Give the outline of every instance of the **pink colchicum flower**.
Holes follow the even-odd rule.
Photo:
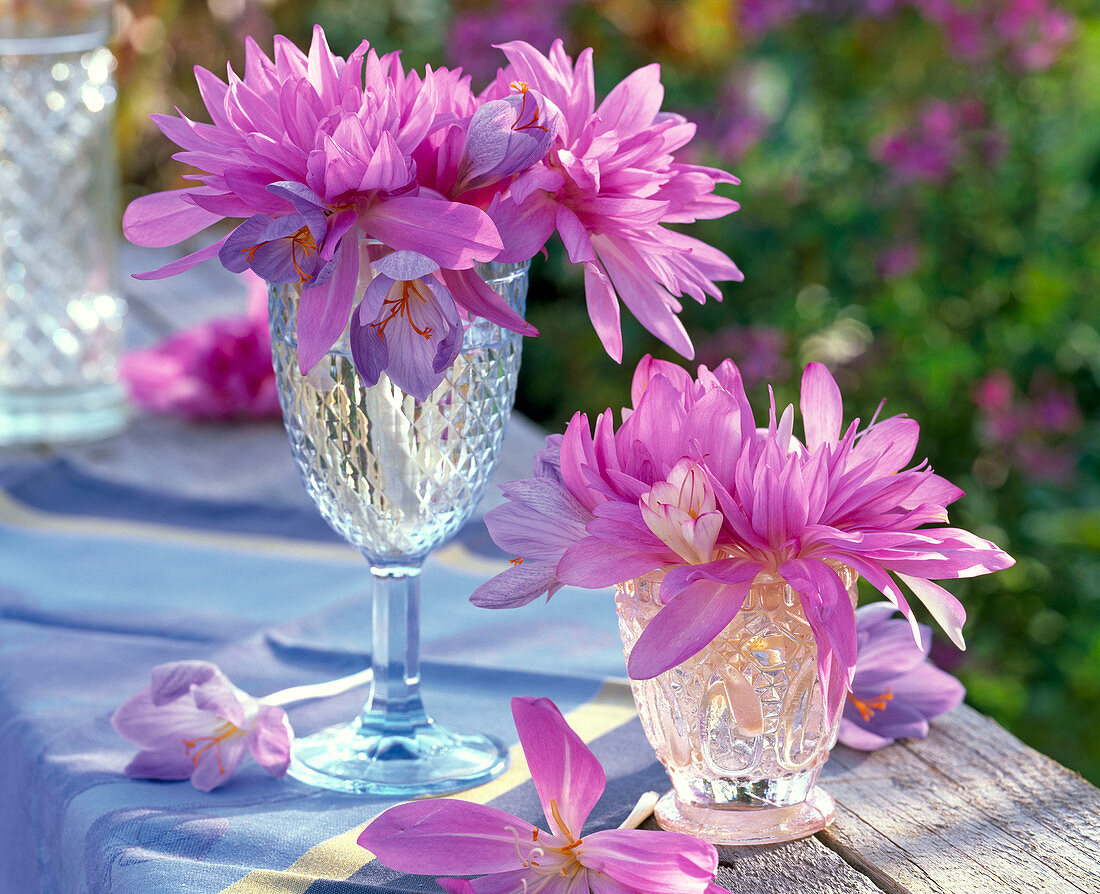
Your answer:
[[[519,606],[539,596],[541,580],[592,588],[603,588],[662,569],[661,608],[628,656],[628,673],[635,679],[652,678],[698,652],[734,618],[759,573],[778,574],[801,595],[802,608],[817,640],[821,681],[829,706],[838,708],[856,663],[856,625],[850,597],[836,569],[839,564],[853,568],[904,614],[919,642],[918,626],[900,585],[908,586],[960,648],[965,611],[955,597],[930,579],[969,577],[1009,567],[1014,560],[993,544],[957,527],[926,527],[947,521],[947,506],[963,493],[922,463],[911,468],[920,426],[903,415],[842,426],[842,398],[826,367],[812,362],[803,374],[801,396],[805,442],[794,438],[794,407],[777,414],[773,401],[766,427],[758,428],[736,365],[726,360],[713,371],[701,366],[696,380],[679,366],[646,357],[635,370],[631,407],[616,431],[610,409],[598,417],[594,433],[582,413],[571,419],[560,445],[560,486],[577,508],[569,526],[557,526],[554,547],[538,554],[544,564],[558,558],[552,572],[507,587],[490,581],[474,600],[495,607]],[[529,543],[556,526],[548,503],[526,500],[528,480],[508,486],[523,496],[485,516],[494,538],[503,529],[522,529]],[[523,558],[522,541],[504,536],[497,541]],[[713,541],[713,512],[721,518]]]
[[[134,403],[153,413],[180,415],[193,420],[261,419],[281,416],[271,357],[271,347],[267,316],[266,286],[257,278],[249,273],[249,306],[244,315],[216,318],[177,333],[156,346],[124,354],[120,366],[120,374]]]
[[[111,722],[117,733],[142,748],[125,768],[126,777],[171,780],[189,779],[196,788],[207,792],[225,783],[238,767],[247,750],[271,776],[282,777],[287,771],[293,734],[283,708],[254,699],[235,687],[215,665],[204,661],[181,661],[159,665],[153,669],[151,686],[131,697],[112,715]]]
[[[500,45],[510,63],[487,93],[505,95],[513,82],[527,84],[562,113],[556,137],[546,160],[517,177],[507,194],[487,208],[506,244],[497,261],[515,261],[532,257],[556,229],[572,262],[583,264],[589,315],[610,357],[621,361],[620,299],[647,329],[686,358],[694,355],[691,341],[676,315],[682,308],[676,296],[686,294],[701,303],[709,296],[722,300],[715,280],[742,280],[742,274],[726,255],[705,243],[662,226],[721,217],[738,209],[737,202],[713,194],[718,183],[738,183],[737,179],[724,171],[678,162],[673,155],[695,135],[695,126],[680,116],[659,111],[664,93],[656,63],[629,74],[596,108],[591,48],[580,53],[575,65],[557,39],[546,57],[521,40]]]
[[[438,799],[410,802],[386,810],[363,830],[357,841],[390,868],[409,873],[453,875],[484,874],[475,880],[445,877],[436,880],[448,894],[496,894],[503,891],[530,894],[620,894],[721,894],[722,889],[712,883],[719,862],[714,846],[685,834],[633,829],[610,829],[583,834],[583,825],[605,789],[606,778],[600,763],[548,698],[512,698],[512,710],[518,735],[547,821],[547,830],[493,807],[454,799]]]
[[[839,741],[849,747],[861,750],[876,750],[900,738],[925,738],[929,730],[929,721],[954,708],[962,701],[966,691],[960,682],[927,660],[931,645],[931,629],[919,624],[920,645],[915,645],[909,625],[905,620],[892,618],[896,610],[892,604],[880,602],[861,607],[856,613],[858,656],[850,691],[846,699],[839,732]]]
[[[406,74],[396,53],[378,57],[365,41],[346,60],[331,53],[319,26],[307,55],[282,36],[276,36],[272,60],[249,38],[243,80],[230,70],[226,83],[200,67],[195,74],[212,123],[196,123],[184,117],[153,116],[163,133],[185,150],[174,157],[200,170],[186,176],[200,184],[138,198],[128,206],[123,222],[125,235],[139,246],[172,246],[225,218],[248,218],[231,235],[142,277],[153,278],[173,275],[218,254],[233,270],[249,266],[266,276],[303,284],[298,320],[299,360],[303,373],[312,368],[342,333],[351,315],[360,269],[359,234],[379,240],[394,250],[415,250],[428,256],[443,270],[464,271],[495,257],[503,246],[491,220],[480,208],[447,199],[418,185],[413,154],[448,119],[446,90],[469,93],[468,83],[445,70]]]

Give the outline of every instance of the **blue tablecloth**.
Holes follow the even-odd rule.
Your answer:
[[[113,732],[108,717],[125,698],[148,684],[149,669],[159,662],[196,657],[217,662],[238,686],[257,695],[362,669],[370,640],[366,564],[312,513],[282,507],[185,499],[98,480],[55,458],[0,472],[0,892],[265,892],[434,891],[432,880],[398,875],[373,861],[354,843],[358,829],[392,802],[321,792],[288,779],[274,780],[252,763],[210,795],[188,784],[125,780],[121,772],[135,749]],[[668,785],[634,717],[625,675],[610,593],[564,590],[552,602],[501,613],[475,609],[466,600],[471,590],[506,563],[478,523],[428,561],[423,573],[422,682],[427,708],[446,726],[478,726],[514,745],[508,698],[521,694],[553,697],[606,765],[609,789],[592,818],[593,828],[618,824],[641,791]],[[503,778],[460,796],[493,803],[536,822],[541,810],[521,760]],[[361,689],[331,699],[293,706],[288,713],[301,735],[353,717],[367,694]]]

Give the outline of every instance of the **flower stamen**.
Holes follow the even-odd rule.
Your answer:
[[[224,774],[225,770],[222,763],[220,751],[221,742],[242,731],[228,720],[214,730],[219,735],[198,737],[189,740],[185,739],[181,740],[185,747],[185,754],[190,757],[196,767],[202,755],[213,746],[218,764],[219,774]],[[199,742],[207,742],[204,746],[193,754],[192,749],[196,748]]]
[[[517,567],[522,564],[526,560],[522,557],[517,557],[510,560],[509,564],[515,567]]]
[[[521,106],[511,130],[518,131],[533,129],[538,129],[548,133],[549,128],[545,125],[539,123],[539,110],[537,102],[532,98],[533,109],[530,120],[525,124],[520,123],[524,119],[530,88],[526,82],[520,81],[511,83],[510,87],[521,94]]]
[[[390,313],[382,319],[370,324],[377,331],[380,338],[385,338],[385,329],[388,323],[396,317],[403,316],[407,318],[413,330],[426,339],[430,339],[435,332],[430,326],[426,326],[422,329],[415,324],[409,309],[410,292],[421,301],[429,300],[420,292],[416,281],[401,281],[401,298],[387,298],[383,303],[383,308],[390,307]]]
[[[864,700],[857,697],[851,692],[848,693],[848,698],[853,704],[859,712],[864,722],[869,721],[874,714],[879,711],[885,710],[887,703],[893,699],[893,692],[888,689],[879,695],[869,699]]]

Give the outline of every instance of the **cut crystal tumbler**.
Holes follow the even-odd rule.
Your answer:
[[[780,578],[762,574],[756,578],[744,605],[728,626],[702,651],[654,679],[630,682],[645,733],[674,786],[658,803],[655,816],[664,829],[689,833],[719,844],[749,845],[779,842],[811,835],[833,821],[834,800],[814,783],[836,740],[843,705],[827,713],[818,681],[816,644],[802,610],[799,595]],[[620,631],[627,655],[660,606],[659,593],[662,574],[656,573],[618,585],[617,602]],[[841,575],[855,604],[855,573],[840,566]]]
[[[60,441],[100,437],[118,431],[126,422],[126,400],[117,378],[124,302],[115,294],[113,280],[118,201],[111,123],[116,96],[113,80],[114,60],[107,47],[111,4],[106,0],[34,0],[30,2],[0,2],[0,444]]]
[[[505,770],[508,749],[490,736],[458,734],[439,727],[425,712],[419,692],[419,570],[427,554],[454,535],[470,517],[492,475],[514,399],[523,338],[479,317],[467,327],[461,352],[434,393],[424,402],[404,393],[384,375],[376,385],[367,387],[355,372],[346,335],[305,378],[299,373],[296,340],[298,286],[279,286],[269,288],[273,359],[286,429],[306,488],[330,526],[365,555],[372,573],[372,684],[368,702],[355,722],[295,740],[290,774],[305,783],[340,791],[409,797],[419,794],[452,792],[483,783]],[[478,273],[522,315],[526,307],[527,263],[481,265]],[[370,243],[360,239],[360,252],[370,252]]]

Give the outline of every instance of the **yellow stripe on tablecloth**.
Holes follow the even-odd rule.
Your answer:
[[[26,505],[0,489],[0,522],[9,526],[75,536],[116,537],[149,542],[161,542],[221,551],[272,554],[287,558],[362,565],[363,559],[359,552],[347,544],[322,543],[269,535],[197,530],[158,522],[131,521],[94,516],[74,516],[40,510]],[[431,560],[476,575],[490,576],[508,568],[508,563],[473,553],[459,542],[452,542],[434,553]]]
[[[284,871],[255,870],[218,894],[303,894],[311,884],[320,879],[345,880],[375,858],[355,842],[367,823],[363,824],[314,846]],[[585,742],[590,742],[632,720],[636,713],[628,683],[621,681],[606,681],[594,697],[566,715],[569,724]],[[518,744],[511,748],[511,760],[508,771],[482,786],[450,796],[477,803],[485,804],[528,781],[530,774],[521,749]]]

